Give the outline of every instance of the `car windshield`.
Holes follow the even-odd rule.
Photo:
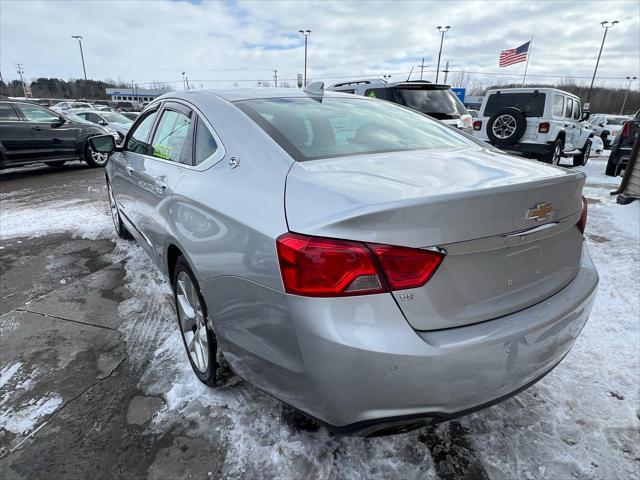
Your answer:
[[[520,92],[516,93],[502,92],[490,94],[486,102],[484,113],[484,117],[490,117],[504,108],[511,107],[517,108],[523,112],[526,117],[542,117],[544,114],[544,109],[546,97],[545,93],[535,92]]]
[[[628,117],[620,116],[616,117],[608,117],[606,121],[607,125],[623,125],[623,123],[629,119]]]
[[[236,102],[237,106],[258,124],[286,151],[297,161],[355,155],[428,149],[465,147],[478,145],[475,141],[420,113],[398,106],[391,102],[352,98],[325,97],[321,98],[293,98],[259,99]]]
[[[117,113],[101,112],[101,114],[100,114],[107,122],[112,123],[121,123],[125,124],[132,123],[134,121],[128,118],[123,115]]]
[[[429,115],[440,120],[447,119],[457,119],[462,115],[467,113],[464,107],[453,92],[448,89],[414,89],[395,87],[394,88],[399,103],[408,107]]]

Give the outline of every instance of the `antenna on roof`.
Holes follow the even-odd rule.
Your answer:
[[[314,82],[303,88],[304,92],[309,94],[316,95],[323,95],[324,91],[324,82]]]

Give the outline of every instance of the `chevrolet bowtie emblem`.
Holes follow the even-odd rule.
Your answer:
[[[527,210],[525,219],[532,220],[541,221],[549,217],[553,211],[553,207],[552,204],[548,204],[543,202],[535,205],[535,207]]]

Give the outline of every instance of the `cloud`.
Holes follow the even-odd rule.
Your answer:
[[[273,68],[278,70],[279,78],[293,80],[303,69],[304,44],[297,31],[302,28],[313,30],[309,40],[309,75],[312,79],[329,81],[344,78],[392,73],[394,79],[404,79],[424,56],[427,62],[426,79],[433,79],[441,35],[434,28],[440,24],[453,26],[445,37],[442,62],[450,61],[450,69],[517,75],[508,77],[473,74],[478,78],[510,78],[516,81],[523,68],[522,64],[502,69],[497,67],[498,51],[520,45],[534,36],[529,74],[573,78],[583,82],[589,81],[603,34],[599,21],[617,19],[622,22],[609,32],[598,73],[599,78],[618,78],[630,75],[640,76],[640,3],[636,1],[541,1],[355,2],[195,1],[32,1],[0,2],[0,68],[5,79],[17,78],[13,62],[24,63],[27,78],[46,77],[77,78],[83,76],[78,47],[70,35],[82,35],[88,75],[97,79],[120,79],[141,84],[157,80],[182,84],[181,72],[185,70],[194,84],[210,87],[226,87],[237,81],[242,85],[253,85],[258,80],[271,80]],[[625,81],[601,80],[610,85],[623,85]]]

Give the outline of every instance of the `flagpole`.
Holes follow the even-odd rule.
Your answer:
[[[527,59],[525,67],[524,75],[523,76],[522,87],[524,87],[526,79],[527,72],[529,61],[531,54],[533,37],[532,35],[531,38],[529,42],[529,45],[527,55]]]

